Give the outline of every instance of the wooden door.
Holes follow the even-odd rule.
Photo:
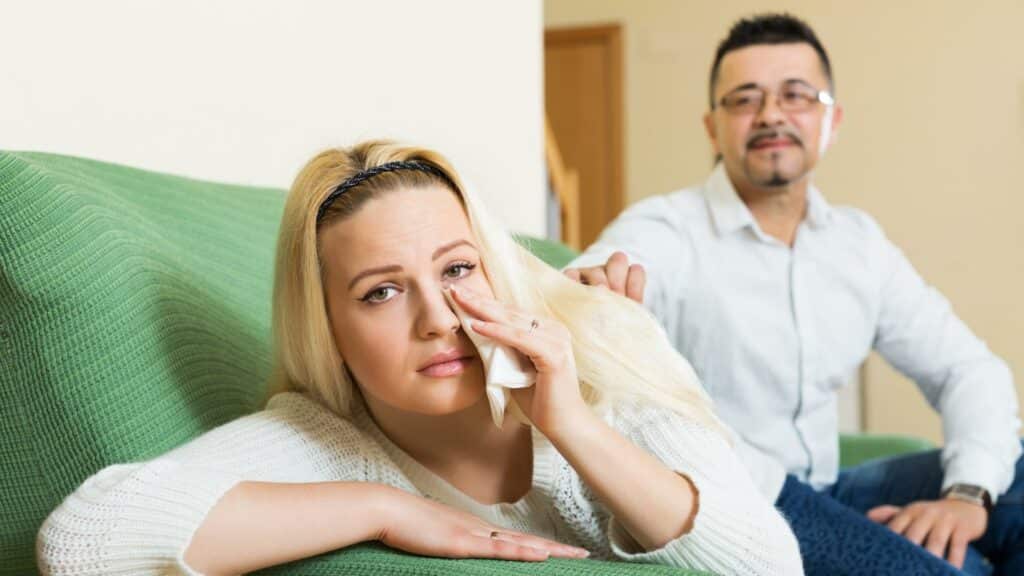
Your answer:
[[[549,29],[545,32],[545,96],[546,112],[566,166],[579,174],[580,238],[583,248],[593,242],[605,227],[625,206],[624,180],[622,89],[622,51],[621,28],[618,24],[605,26]]]

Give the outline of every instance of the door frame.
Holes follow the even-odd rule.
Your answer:
[[[603,24],[599,25],[546,28],[544,34],[544,48],[574,45],[596,43],[606,46],[608,55],[606,72],[610,83],[606,88],[609,101],[609,131],[608,135],[611,157],[609,170],[611,174],[608,189],[609,197],[601,200],[609,211],[609,221],[602,224],[602,229],[624,209],[626,204],[625,181],[623,83],[623,45],[621,24]],[[561,142],[564,154],[565,143]],[[570,166],[576,170],[580,167]]]

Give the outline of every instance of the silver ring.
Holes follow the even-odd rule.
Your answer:
[[[538,327],[539,327],[539,323],[537,319],[532,319],[530,326],[529,332],[531,332]]]

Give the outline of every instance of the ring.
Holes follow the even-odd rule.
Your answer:
[[[535,319],[534,318],[531,322],[529,331],[531,332],[539,326],[539,322]]]
[[[492,531],[489,537],[492,539],[496,539],[500,536],[500,532],[498,531]]]

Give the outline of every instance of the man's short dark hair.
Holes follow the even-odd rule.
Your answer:
[[[811,45],[817,53],[829,83],[830,89],[834,89],[831,66],[826,51],[811,28],[803,21],[789,14],[764,14],[742,19],[735,23],[727,36],[718,46],[711,71],[709,86],[709,96],[712,108],[714,105],[714,88],[716,83],[721,61],[726,54],[752,45],[803,43]]]

